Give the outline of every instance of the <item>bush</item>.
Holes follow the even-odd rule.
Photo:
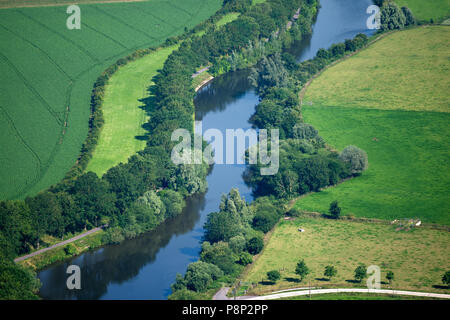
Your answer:
[[[191,263],[188,267],[185,275],[184,280],[186,284],[186,288],[193,291],[200,292],[205,291],[212,282],[217,279],[223,275],[222,271],[216,266],[212,264],[201,261]]]
[[[238,236],[232,237],[229,241],[229,246],[232,251],[236,254],[238,254],[242,252],[245,248],[246,241],[244,237],[245,236],[239,235]]]
[[[267,272],[267,276],[269,280],[275,283],[276,281],[280,279],[281,275],[280,274],[277,270],[274,270]]]
[[[253,262],[253,258],[251,254],[247,252],[243,252],[240,254],[239,261],[240,264],[245,266]]]
[[[339,156],[339,159],[344,162],[348,162],[350,165],[350,169],[352,174],[359,174],[363,171],[367,169],[368,165],[368,160],[367,153],[363,150],[355,146],[350,145],[345,148]]]
[[[68,244],[68,245],[64,247],[64,252],[69,256],[73,256],[77,252],[75,247],[71,244]]]
[[[338,201],[334,200],[330,205],[329,211],[330,217],[334,219],[338,219],[339,218],[341,213],[341,209],[338,204]]]
[[[258,237],[253,237],[247,242],[246,247],[246,251],[253,255],[260,253],[264,246],[264,243],[262,239]]]
[[[259,209],[254,218],[252,224],[254,229],[266,233],[271,230],[278,221],[280,217],[276,210],[277,209],[272,206],[266,206],[264,207]]]
[[[380,24],[381,22],[380,30],[385,31],[397,29],[401,29],[405,26],[406,20],[405,16],[403,12],[395,3],[391,2],[387,2],[382,6],[380,14]]]

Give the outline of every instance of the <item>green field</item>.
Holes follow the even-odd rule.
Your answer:
[[[328,288],[345,287],[364,287],[365,283],[353,283],[354,275],[354,269],[360,264],[380,266],[381,272],[382,288],[390,288],[385,279],[386,272],[390,270],[394,272],[395,278],[393,285],[393,289],[400,289],[433,292],[445,292],[446,288],[442,288],[441,276],[450,268],[450,253],[448,249],[450,242],[450,235],[448,231],[429,229],[424,227],[415,229],[411,231],[396,231],[394,226],[384,224],[306,217],[302,217],[289,221],[283,221],[277,226],[262,253],[253,264],[246,275],[242,280],[258,284],[253,291],[246,294],[262,294],[288,288],[296,288],[310,285],[316,287]],[[303,258],[311,272],[303,282],[298,282],[298,277],[295,273],[296,263]],[[322,276],[326,265],[334,265],[338,272],[336,276],[330,282]],[[266,273],[271,270],[278,270],[281,274],[281,278],[275,285],[267,281]],[[300,227],[304,229],[302,233],[298,231]]]
[[[450,204],[449,200],[450,180],[449,160],[450,152],[450,125],[448,80],[450,31],[449,27],[424,27],[395,33],[384,38],[367,49],[329,69],[312,82],[306,93],[305,101],[313,101],[313,106],[304,106],[302,111],[305,121],[315,126],[328,144],[340,150],[349,145],[355,145],[367,151],[370,168],[359,177],[300,199],[295,206],[304,210],[326,213],[332,200],[338,200],[344,214],[384,219],[419,218],[427,222],[450,225]],[[410,49],[410,43],[414,43],[416,50]],[[422,78],[433,82],[424,84]]]
[[[132,62],[121,68],[111,77],[106,88],[104,100],[102,108],[105,123],[100,135],[96,148],[86,170],[94,172],[101,177],[108,169],[121,162],[126,163],[129,157],[145,147],[146,141],[135,137],[143,136],[146,132],[141,126],[148,120],[145,112],[142,108],[144,103],[139,101],[149,97],[148,88],[152,83],[151,79],[157,74],[157,70],[162,68],[166,59],[177,46],[170,47],[161,49],[144,57]]]
[[[67,30],[66,25],[67,14],[64,7],[17,8],[0,10],[0,61],[2,73],[0,79],[3,93],[0,98],[0,162],[0,199],[22,198],[46,188],[62,179],[67,171],[74,165],[87,134],[90,109],[90,94],[95,80],[101,72],[118,59],[138,49],[161,44],[167,37],[182,33],[185,27],[192,27],[204,20],[220,8],[221,0],[172,0],[168,1],[155,0],[147,2],[132,2],[126,3],[81,5],[81,30]]]
[[[406,6],[411,9],[416,19],[420,21],[430,21],[431,18],[436,22],[444,19],[450,17],[450,0],[431,0],[427,1],[421,0],[394,0],[400,6]]]
[[[152,1],[150,0],[0,0],[0,8],[24,7],[48,6],[63,5],[78,4],[76,5],[83,4],[93,3],[122,2],[133,2]]]

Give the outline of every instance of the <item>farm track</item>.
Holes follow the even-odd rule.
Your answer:
[[[41,160],[39,156],[33,149],[31,146],[29,146],[25,139],[22,136],[20,132],[15,125],[12,119],[4,107],[0,106],[0,109],[3,113],[8,122],[13,129],[16,135],[25,147],[33,156],[33,157],[36,161],[36,177],[33,179],[36,180],[40,178],[39,174],[42,164]]]
[[[96,62],[99,62],[98,58],[92,55],[87,49],[82,46],[78,45],[77,43],[58,32],[50,28],[44,24],[37,20],[27,15],[21,10],[17,10],[18,12],[27,18],[53,33],[57,35],[61,38],[70,43],[76,47],[88,56],[92,60]]]
[[[118,17],[99,8],[100,7],[95,6],[94,9],[98,11],[124,25],[131,29],[144,35],[150,39],[151,40],[157,40],[157,39],[145,32],[129,24]]]
[[[47,111],[52,115],[50,116],[54,117],[58,124],[62,125],[62,119],[59,117],[58,112],[55,111],[31,84],[26,78],[9,59],[0,52],[0,59],[3,59],[11,68],[18,76],[18,77],[22,79],[22,81],[24,84],[40,101],[43,107],[47,109]]]

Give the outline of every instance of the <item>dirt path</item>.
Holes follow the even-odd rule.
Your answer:
[[[60,247],[72,242],[76,241],[99,231],[106,226],[102,226],[102,227],[95,228],[69,239],[58,243],[46,248],[44,248],[34,252],[18,258],[14,259],[14,262],[19,262],[27,259],[58,247]]]

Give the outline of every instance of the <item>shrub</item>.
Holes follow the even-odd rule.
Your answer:
[[[77,253],[76,249],[72,244],[68,244],[68,245],[64,247],[64,252],[67,254],[65,255],[71,256]]]
[[[248,241],[246,245],[246,249],[250,254],[254,255],[260,253],[264,246],[264,243],[262,239],[258,237],[253,237]]]
[[[346,162],[350,163],[350,169],[352,174],[359,174],[363,171],[367,169],[368,165],[368,160],[367,153],[363,150],[355,146],[350,145],[345,148],[339,156],[340,160]]]
[[[249,264],[253,262],[253,258],[251,254],[247,252],[242,252],[240,255],[239,259],[239,263],[244,266]]]
[[[281,276],[279,272],[280,271],[274,270],[273,270],[268,272],[267,271],[267,276],[269,280],[275,283],[275,282],[279,280]]]

